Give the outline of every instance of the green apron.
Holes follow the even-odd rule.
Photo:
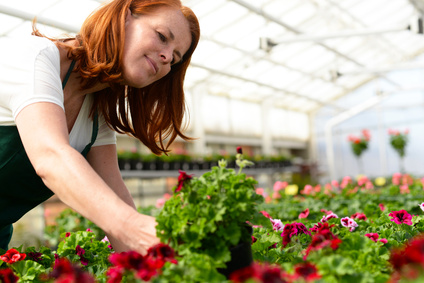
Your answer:
[[[52,196],[54,193],[44,185],[41,179],[36,173],[27,156],[22,143],[16,126],[0,126],[0,249],[8,250],[8,245],[12,236],[13,228],[12,224],[18,220],[25,214],[32,209]],[[98,129],[98,116],[96,111],[93,118],[93,127],[91,141],[84,149],[81,153],[85,157],[96,140]],[[64,88],[74,66],[75,62],[73,61],[63,81],[62,88]]]

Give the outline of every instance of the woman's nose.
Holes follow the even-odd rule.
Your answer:
[[[161,51],[160,55],[162,62],[166,64],[167,63],[171,63],[173,59],[173,53],[171,49],[170,48],[166,48]]]

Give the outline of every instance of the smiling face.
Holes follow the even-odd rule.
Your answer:
[[[171,66],[181,61],[183,56],[188,50],[191,44],[191,35],[188,22],[180,10],[175,9],[168,7],[159,7],[153,13],[145,15],[139,15],[131,14],[129,10],[126,19],[126,27],[125,42],[123,58],[123,70],[124,84],[134,87],[139,88],[147,86],[163,77],[170,72]]]

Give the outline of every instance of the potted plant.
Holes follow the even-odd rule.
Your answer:
[[[408,142],[408,137],[409,131],[405,129],[404,133],[401,133],[401,132],[397,130],[393,130],[389,129],[388,134],[389,132],[390,139],[390,143],[393,149],[398,153],[400,160],[400,172],[403,173],[405,172],[404,167],[403,159],[405,155],[405,152],[406,146]]]
[[[202,257],[204,262],[208,262],[216,276],[228,276],[233,271],[248,265],[252,262],[251,249],[251,242],[252,228],[246,223],[259,215],[258,204],[263,203],[263,197],[255,192],[255,180],[240,171],[252,162],[242,159],[241,149],[238,149],[237,162],[239,168],[237,172],[233,169],[226,168],[226,161],[222,160],[210,171],[197,178],[182,171],[178,179],[178,185],[174,187],[174,195],[167,200],[162,210],[156,219],[158,235],[162,243],[168,243],[176,252],[180,256],[186,260],[186,264],[191,261],[187,258]],[[191,260],[192,263],[198,260]]]

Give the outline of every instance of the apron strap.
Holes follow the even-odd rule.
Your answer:
[[[71,64],[68,70],[62,83],[62,89],[64,89],[67,82],[72,72],[76,62],[75,60],[72,60]]]
[[[83,151],[80,153],[85,157],[86,157],[89,151],[96,140],[98,132],[98,115],[97,110],[96,108],[93,118],[93,124],[91,142],[88,144],[87,144]]]

